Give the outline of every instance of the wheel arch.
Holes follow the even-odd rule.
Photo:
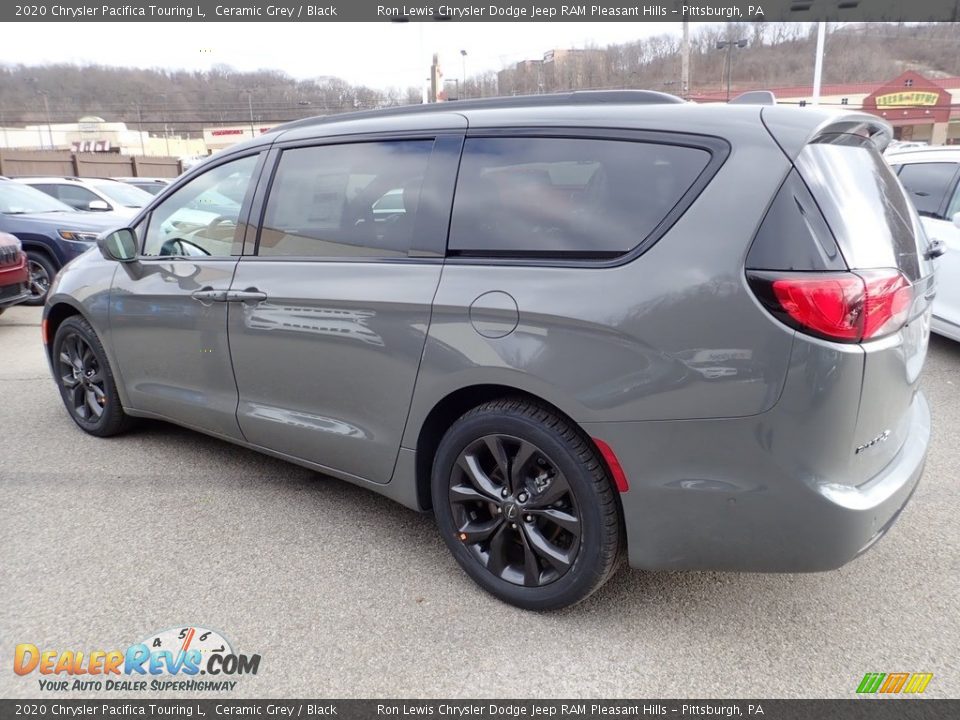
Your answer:
[[[425,510],[432,510],[431,489],[431,479],[434,457],[444,433],[458,418],[473,408],[493,400],[506,397],[518,397],[546,407],[577,427],[582,427],[561,408],[536,394],[510,385],[491,383],[471,385],[452,391],[437,402],[427,414],[419,429],[415,451],[415,472],[416,494],[418,505]],[[609,476],[613,477],[608,462],[592,437],[584,431],[584,435],[589,439]]]
[[[62,299],[57,299],[45,309],[42,330],[45,346],[45,351],[50,359],[52,351],[53,340],[59,327],[67,318],[78,315],[90,322],[83,313],[81,308],[69,301]]]
[[[16,235],[21,242],[24,252],[32,252],[44,255],[51,263],[56,272],[63,266],[63,262],[55,249],[51,245],[47,239],[30,234],[25,234],[21,233]]]

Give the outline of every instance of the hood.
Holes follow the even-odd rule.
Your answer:
[[[116,206],[112,212],[108,212],[82,213],[86,215],[94,214],[104,216],[111,216],[122,220],[126,222],[132,219],[142,211],[144,207],[134,207]]]
[[[99,233],[128,226],[129,218],[112,213],[51,212],[49,213],[31,213],[12,215],[0,215],[0,222],[3,230],[8,232],[27,231],[31,229],[64,229],[95,232]]]

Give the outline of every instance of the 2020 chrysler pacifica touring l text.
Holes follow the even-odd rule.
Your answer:
[[[49,360],[67,410],[80,428],[97,436],[116,435],[136,416],[166,420],[363,485],[418,510],[432,509],[443,537],[462,568],[488,592],[526,609],[558,608],[585,598],[611,576],[624,556],[634,568],[813,571],[837,568],[866,549],[891,526],[920,479],[929,437],[929,410],[918,385],[929,339],[934,260],[914,209],[880,154],[890,138],[889,126],[872,115],[744,104],[694,105],[657,93],[622,91],[461,102],[293,122],[209,159],[166,188],[127,228],[101,237],[99,247],[64,268],[49,292],[43,324]]]

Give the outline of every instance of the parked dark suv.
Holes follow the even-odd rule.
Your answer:
[[[31,297],[24,302],[31,305],[43,305],[50,282],[63,265],[92,247],[100,233],[123,226],[129,221],[109,213],[93,214],[79,212],[42,192],[21,183],[2,178],[0,182],[0,232],[10,233],[19,239],[27,256]]]
[[[526,609],[556,608],[581,600],[609,579],[625,553],[634,568],[814,571],[839,567],[866,549],[889,529],[919,481],[929,438],[929,412],[919,385],[929,334],[934,265],[916,213],[880,153],[890,138],[890,126],[872,115],[740,104],[699,106],[657,93],[612,92],[464,102],[294,122],[213,157],[172,184],[126,229],[101,238],[101,252],[84,255],[58,276],[45,309],[45,340],[53,372],[69,414],[84,431],[102,436],[117,434],[136,416],[163,419],[345,479],[419,510],[433,509],[442,536],[465,571],[490,593]]]

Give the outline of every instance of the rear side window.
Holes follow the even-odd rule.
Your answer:
[[[283,151],[271,188],[259,241],[258,255],[294,257],[406,257],[411,247],[422,189],[434,140],[405,140],[296,148]]]
[[[906,189],[918,212],[922,215],[942,219],[946,216],[943,210],[946,199],[953,186],[960,165],[956,163],[913,163],[903,165],[898,177]]]
[[[448,247],[451,255],[469,256],[610,258],[628,252],[652,233],[691,187],[712,158],[704,149],[653,143],[598,139],[497,137],[466,139],[458,178]]]
[[[852,134],[826,135],[806,146],[798,156],[796,164],[834,235],[847,264],[851,269],[898,268],[909,278],[914,280],[928,273],[927,261],[922,259],[920,246],[927,243],[916,212],[896,176],[868,138]]]

